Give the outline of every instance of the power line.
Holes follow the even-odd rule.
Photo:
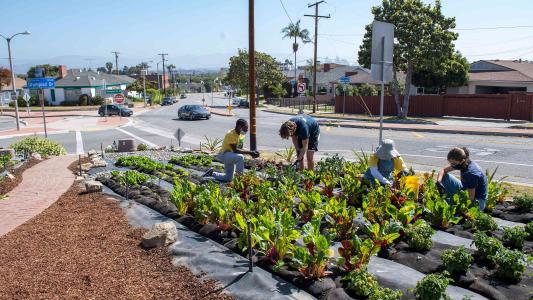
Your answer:
[[[280,0],[281,6],[282,6],[284,11],[285,11],[285,13],[289,19],[291,24],[293,24],[293,22],[286,9],[284,5],[282,0]]]
[[[526,47],[510,49],[503,51],[494,52],[490,53],[474,54],[464,54],[467,56],[475,56],[473,57],[482,56],[488,56],[492,55],[505,54],[515,52],[532,49],[532,46],[528,46]]]
[[[451,30],[459,31],[463,31],[482,30],[489,30],[508,29],[527,28],[533,28],[533,25],[520,25],[516,26],[508,26],[490,27],[482,27],[464,28],[457,28]]]

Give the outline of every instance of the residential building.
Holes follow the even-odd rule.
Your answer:
[[[22,89],[25,85],[26,87],[26,80],[23,79],[18,77],[15,77],[15,84],[16,90]],[[0,82],[0,92],[11,91],[12,91],[12,86],[11,81],[8,85],[4,82]]]
[[[472,63],[470,67],[468,85],[461,87],[448,89],[446,93],[453,94],[506,94],[512,92],[533,92],[533,62],[522,60],[481,60]]]

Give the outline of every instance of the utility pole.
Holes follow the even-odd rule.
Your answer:
[[[249,39],[248,60],[249,80],[248,84],[249,94],[250,100],[249,101],[250,135],[250,148],[253,152],[257,150],[256,131],[256,117],[255,86],[256,82],[255,75],[255,55],[254,32],[254,0],[249,0]]]
[[[165,55],[169,55],[165,53],[161,53],[157,55],[161,55],[162,59],[162,67],[163,75],[161,80],[162,82],[163,92],[165,88]]]
[[[308,8],[315,6],[315,14],[313,15],[305,15],[303,16],[309,17],[313,17],[315,22],[314,44],[314,63],[313,72],[314,70],[313,77],[313,113],[316,113],[316,105],[317,107],[316,98],[316,93],[317,83],[316,79],[317,67],[317,41],[318,23],[318,19],[321,18],[328,18],[332,17],[330,15],[326,16],[322,16],[318,15],[318,5],[326,1],[319,1],[313,4],[308,4]]]
[[[114,51],[110,53],[114,53],[115,55],[115,63],[117,75],[119,75],[118,60],[118,56],[120,53],[121,52]]]

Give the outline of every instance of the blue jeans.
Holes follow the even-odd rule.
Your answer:
[[[244,170],[244,155],[232,152],[224,152],[218,154],[218,158],[224,163],[224,167],[225,173],[220,173],[214,172],[213,177],[217,180],[223,182],[231,182],[234,176],[234,173],[243,174]]]
[[[463,190],[463,186],[461,181],[455,177],[447,173],[443,177],[442,181],[442,185],[443,185],[446,193],[448,202],[449,202],[452,197],[459,192]],[[485,209],[486,203],[486,199],[478,199],[476,198],[475,200],[478,204],[479,210],[482,211]]]

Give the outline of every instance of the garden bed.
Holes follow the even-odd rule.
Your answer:
[[[16,187],[21,182],[24,171],[32,167],[41,162],[41,160],[29,159],[21,164],[21,165],[15,168],[11,175],[13,175],[15,179],[11,179],[5,176],[1,178],[0,183],[0,195],[6,195]]]

